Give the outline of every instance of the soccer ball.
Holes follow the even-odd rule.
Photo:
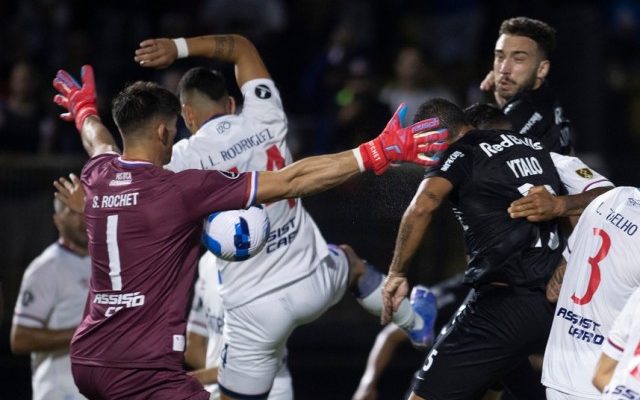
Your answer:
[[[211,213],[207,218],[204,224],[203,237],[203,242],[206,248],[219,258],[228,261],[243,261],[255,255],[261,251],[266,243],[270,229],[270,222],[267,214],[262,205],[257,205],[245,210],[235,210]]]

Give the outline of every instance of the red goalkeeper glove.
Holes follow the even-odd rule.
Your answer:
[[[445,150],[449,146],[446,142],[449,132],[445,129],[436,130],[440,124],[438,118],[432,118],[420,121],[408,127],[403,128],[401,121],[407,110],[407,106],[403,103],[398,108],[381,134],[374,139],[359,146],[356,153],[356,157],[362,170],[372,170],[379,175],[385,172],[391,163],[402,162],[410,162],[421,165],[428,166],[438,165],[439,159],[434,156],[428,156],[424,153],[433,153]]]
[[[80,132],[86,118],[90,116],[98,116],[96,101],[96,94],[93,68],[89,65],[84,65],[81,70],[82,86],[70,75],[65,70],[59,70],[56,75],[53,81],[53,86],[59,93],[53,99],[56,104],[65,108],[68,112],[60,114],[60,118],[66,121],[75,121],[76,127]]]

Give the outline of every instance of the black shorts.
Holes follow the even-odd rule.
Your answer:
[[[471,294],[463,311],[455,317],[450,326],[439,336],[435,345],[428,354],[423,367],[419,372],[412,391],[422,398],[430,400],[480,399],[495,382],[501,381],[522,366],[527,360],[528,355],[543,352],[550,331],[554,310],[554,306],[546,300],[545,294],[542,290],[510,287],[491,287]],[[540,382],[523,382],[520,378],[518,385],[531,385],[537,389],[530,392],[529,398],[535,398],[544,391]]]

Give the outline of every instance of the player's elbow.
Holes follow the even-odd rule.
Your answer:
[[[436,207],[432,202],[428,201],[417,201],[410,204],[405,213],[405,217],[422,219],[427,217],[432,214]]]

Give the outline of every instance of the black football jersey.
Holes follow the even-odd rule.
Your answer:
[[[507,212],[510,203],[526,194],[532,186],[545,185],[552,193],[563,194],[563,187],[547,149],[538,139],[510,131],[496,130],[473,130],[450,146],[443,156],[442,166],[427,170],[425,177],[439,176],[452,182],[453,189],[449,196],[455,214],[463,228],[465,241],[470,262],[465,273],[465,283],[475,286],[496,282],[528,287],[542,287],[560,261],[564,242],[559,235],[557,223],[553,221],[541,223],[530,223],[524,218],[512,219]]]
[[[572,128],[570,122],[563,114],[563,110],[550,87],[545,82],[538,89],[524,91],[517,94],[503,106],[503,111],[511,123],[513,130],[521,134],[528,134],[542,141],[549,151],[567,155],[571,152]]]

